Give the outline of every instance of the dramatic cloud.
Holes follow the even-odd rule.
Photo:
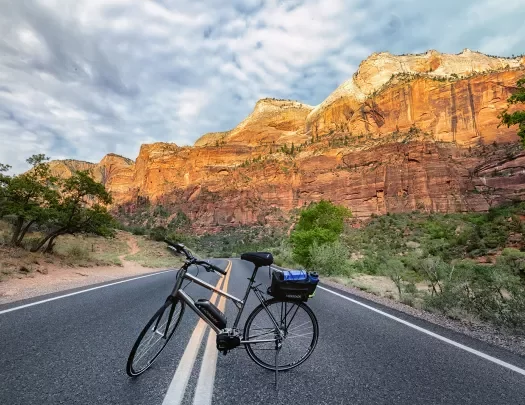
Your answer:
[[[43,152],[52,157],[99,161],[108,151],[135,158],[141,143],[161,141],[190,145],[205,132],[231,129],[249,113],[258,99],[264,97],[290,98],[314,105],[319,103],[354,72],[361,60],[377,50],[398,53],[420,52],[430,49],[456,53],[466,48],[494,54],[508,55],[525,52],[525,0],[452,1],[426,2],[414,0],[232,0],[157,0],[54,0],[28,1],[0,0],[0,162],[11,164],[16,172],[26,169],[24,159],[30,154]]]

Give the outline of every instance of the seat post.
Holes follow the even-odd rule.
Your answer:
[[[261,266],[255,266],[255,267],[252,274],[251,278],[249,279],[250,281],[250,287],[251,285],[255,280],[256,275],[258,270],[260,267]]]
[[[255,266],[255,267],[251,276],[248,280],[249,280],[249,283],[246,290],[242,305],[237,314],[233,327],[236,328],[240,320],[240,318],[244,309],[244,305],[245,306],[252,286],[255,280],[255,277],[259,268],[259,266]]]

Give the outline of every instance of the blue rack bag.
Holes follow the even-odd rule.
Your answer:
[[[276,298],[282,299],[293,300],[306,301],[313,296],[319,280],[317,272],[308,272],[304,270],[283,270],[273,269],[271,277],[271,285],[268,290],[269,294]]]

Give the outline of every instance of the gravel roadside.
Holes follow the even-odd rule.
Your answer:
[[[113,266],[62,268],[57,268],[53,269],[47,274],[36,273],[19,278],[15,278],[0,282],[0,304],[4,304],[24,299],[32,298],[38,296],[114,280],[156,272],[163,269],[146,268],[131,262],[125,262],[125,265],[121,267]]]
[[[321,282],[326,285],[345,291],[354,295],[399,311],[449,329],[497,346],[501,347],[521,356],[525,356],[525,337],[511,334],[487,324],[461,321],[449,318],[445,316],[414,308],[394,300],[379,296],[348,286],[323,278],[322,277]]]

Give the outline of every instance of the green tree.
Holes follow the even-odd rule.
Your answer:
[[[49,166],[46,161],[50,160],[43,153],[29,157],[27,161],[32,167],[29,171],[20,175],[11,177],[2,174],[0,181],[2,184],[2,205],[0,212],[1,216],[9,216],[13,218],[13,226],[11,244],[15,246],[20,246],[27,232],[34,223],[41,224],[48,220],[51,214],[50,207],[56,202],[58,195],[55,188],[57,179],[51,175]],[[2,165],[1,169],[5,170],[8,166]]]
[[[7,214],[7,203],[8,199],[7,190],[11,179],[12,178],[4,173],[10,170],[11,166],[0,163],[0,218]]]
[[[299,219],[290,237],[293,247],[293,254],[294,260],[303,265],[309,267],[311,264],[311,248],[315,243],[320,246],[326,243],[332,243],[336,241],[344,228],[344,220],[352,215],[347,208],[336,205],[328,201],[322,200],[317,203],[312,203],[306,208],[301,211]]]
[[[104,205],[110,204],[113,200],[102,184],[97,182],[91,178],[88,171],[77,171],[68,179],[62,181],[60,185],[60,199],[49,209],[52,213],[47,226],[48,230],[46,234],[31,250],[36,251],[43,250],[48,253],[52,252],[57,237],[66,234],[91,233],[103,236],[112,236],[114,221]]]
[[[517,135],[521,138],[523,144],[525,147],[525,111],[521,110],[509,113],[507,108],[499,117],[501,120],[501,125],[507,125],[507,127],[518,125],[518,131]],[[525,104],[525,77],[524,77],[517,81],[517,91],[512,94],[508,99],[508,103],[512,105],[520,103]]]

